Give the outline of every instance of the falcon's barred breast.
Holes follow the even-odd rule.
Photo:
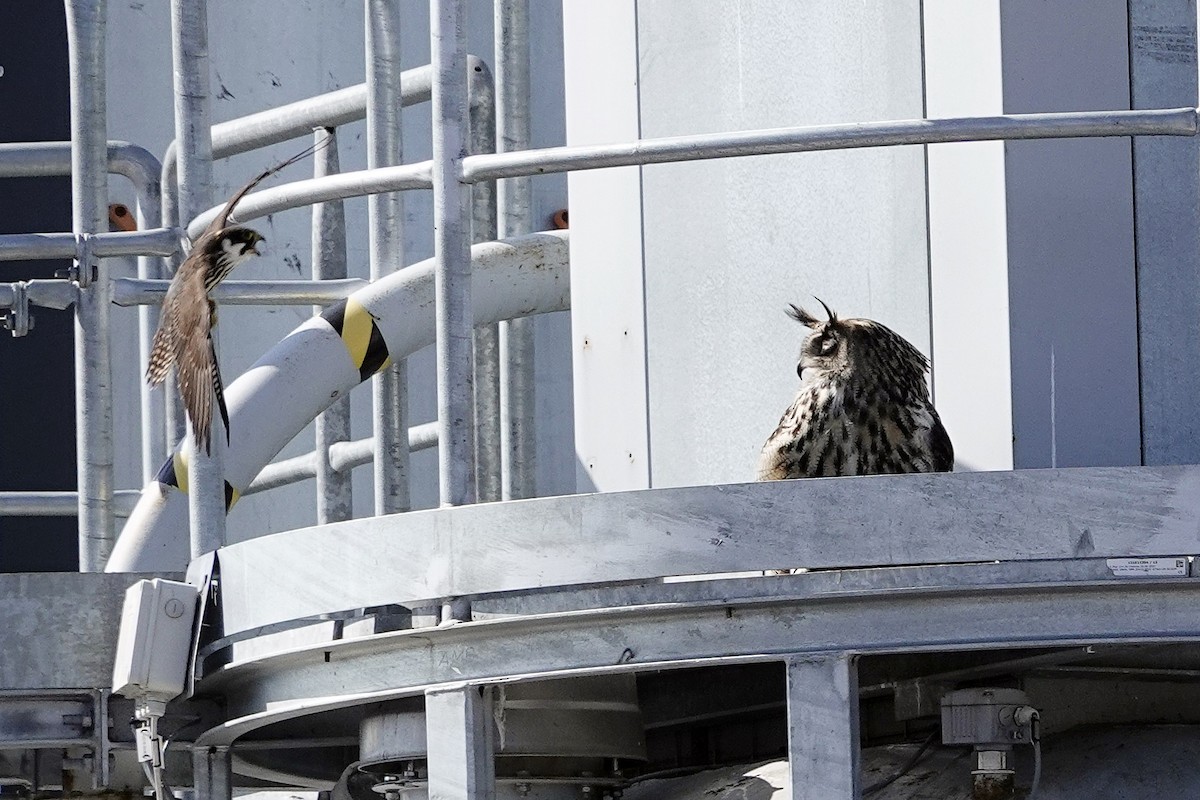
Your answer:
[[[796,397],[765,444],[759,459],[757,480],[772,480],[809,477],[951,471],[954,461],[952,444],[930,399],[926,378],[930,363],[920,351],[885,325],[868,319],[840,319],[822,302],[829,318],[822,322],[794,304],[788,314],[813,331],[803,341],[797,369],[803,380]]]

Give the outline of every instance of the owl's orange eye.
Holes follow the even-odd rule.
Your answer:
[[[828,355],[837,347],[837,340],[836,336],[830,335],[825,335],[819,343],[819,350],[822,355]]]

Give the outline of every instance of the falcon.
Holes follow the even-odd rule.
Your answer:
[[[920,351],[885,325],[869,319],[841,319],[818,298],[828,317],[824,322],[793,304],[787,314],[812,331],[803,341],[796,371],[803,381],[795,398],[764,445],[758,463],[757,480],[774,480],[810,477],[951,471],[954,463],[953,446],[932,403],[926,381],[930,363]]]
[[[230,197],[221,211],[197,239],[173,278],[165,296],[146,374],[147,382],[153,387],[163,383],[172,366],[176,366],[178,387],[197,443],[203,442],[207,454],[211,455],[211,421],[214,396],[225,428],[227,445],[229,441],[229,419],[212,333],[218,314],[210,293],[235,268],[251,256],[260,255],[258,245],[266,240],[256,231],[230,222],[235,206],[262,180],[319,149],[323,143],[306,150],[256,176]]]

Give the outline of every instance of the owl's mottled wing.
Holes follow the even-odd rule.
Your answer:
[[[949,472],[953,470],[954,460],[953,445],[937,413],[931,406],[930,410],[932,414],[933,424],[930,430],[930,446],[933,466],[933,470],[937,472]]]
[[[187,282],[181,283],[180,299],[174,310],[177,328],[177,378],[185,409],[192,424],[195,441],[204,443],[206,452],[211,453],[211,427],[215,366],[211,336],[211,312],[204,288],[203,273],[198,271],[193,276],[189,274]]]

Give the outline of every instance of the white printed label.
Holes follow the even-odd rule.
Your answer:
[[[1188,562],[1186,557],[1153,557],[1137,558],[1108,558],[1105,563],[1115,576],[1130,577],[1140,577],[1153,576],[1158,577],[1173,576],[1186,577],[1188,573]]]

